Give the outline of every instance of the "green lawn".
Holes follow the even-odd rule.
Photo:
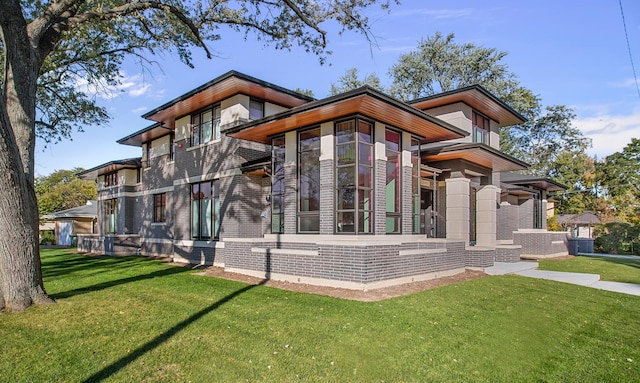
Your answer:
[[[598,257],[579,256],[567,259],[559,260],[541,260],[539,263],[539,269],[544,270],[573,272],[599,274],[602,281],[611,281],[640,284],[640,256],[633,259],[626,258]]]
[[[43,268],[47,291],[59,302],[54,305],[35,307],[20,313],[0,314],[0,382],[160,382],[236,382],[240,381],[299,382],[396,382],[400,381],[443,382],[640,382],[640,298],[566,284],[515,276],[487,277],[380,302],[365,303],[287,291],[194,275],[192,271],[141,258],[92,258],[57,250],[43,250]]]

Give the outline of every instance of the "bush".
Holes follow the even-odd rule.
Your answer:
[[[40,237],[40,244],[42,245],[51,244],[55,244],[55,238],[53,232],[49,231],[46,231],[42,233]]]
[[[640,255],[640,227],[626,223],[615,222],[596,226],[595,231],[594,251],[603,253],[616,254],[631,254]]]

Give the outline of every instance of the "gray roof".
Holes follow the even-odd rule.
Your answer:
[[[64,210],[56,212],[43,216],[44,219],[49,219],[76,218],[97,218],[98,206],[97,201],[93,200],[89,200],[85,205]]]
[[[557,222],[562,225],[590,225],[599,224],[601,221],[596,215],[591,212],[586,212],[579,214],[566,214],[558,216]]]

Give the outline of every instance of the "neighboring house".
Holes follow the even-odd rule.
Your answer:
[[[223,266],[226,270],[275,279],[352,288],[368,288],[440,276],[493,265],[495,261],[518,262],[524,247],[513,238],[521,229],[536,231],[536,240],[549,243],[547,251],[555,251],[553,234],[547,232],[544,218],[546,192],[553,184],[548,180],[530,185],[508,184],[508,172],[526,169],[528,165],[499,151],[499,128],[524,122],[524,118],[479,85],[405,103],[367,86],[319,101],[233,70],[143,115],[155,123],[117,141],[122,144],[141,147],[142,158],[110,162],[81,173],[81,178],[98,180],[99,234],[79,236],[79,250],[113,254],[169,255],[176,261]]]
[[[576,238],[593,238],[593,227],[601,222],[597,216],[591,212],[584,212],[580,214],[569,214],[559,215],[557,222],[570,233],[571,237]]]
[[[85,205],[60,211],[43,216],[42,218],[46,220],[51,220],[55,224],[54,230],[55,244],[63,246],[72,246],[74,237],[80,234],[92,234],[97,233],[98,203],[94,200],[89,200]]]

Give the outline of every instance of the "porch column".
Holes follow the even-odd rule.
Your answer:
[[[285,133],[285,152],[284,175],[285,180],[284,211],[284,232],[287,234],[295,234],[297,231],[297,205],[296,201],[297,197],[297,133],[294,131]]]
[[[413,166],[411,162],[411,135],[406,132],[402,132],[402,143],[401,154],[402,158],[401,165],[401,212],[402,216],[401,229],[401,234],[412,234],[413,230],[413,190],[412,186],[413,180],[412,174]]]
[[[468,244],[469,241],[469,227],[470,207],[469,203],[470,193],[470,180],[463,177],[446,179],[446,239],[461,240]]]
[[[541,229],[547,230],[547,222],[548,202],[546,199],[542,199],[541,202]]]
[[[320,169],[320,183],[322,186],[320,190],[320,234],[324,234],[328,235],[334,233],[335,221],[335,208],[334,204],[335,184],[335,173],[334,152],[335,148],[334,139],[334,126],[332,121],[321,125]]]
[[[478,190],[476,196],[477,221],[476,244],[479,246],[495,247],[497,236],[497,197],[499,190],[495,185],[485,185]]]
[[[374,218],[375,222],[374,227],[374,235],[386,235],[386,168],[387,162],[385,140],[385,125],[376,121],[375,126],[374,161],[374,201],[375,207]]]

